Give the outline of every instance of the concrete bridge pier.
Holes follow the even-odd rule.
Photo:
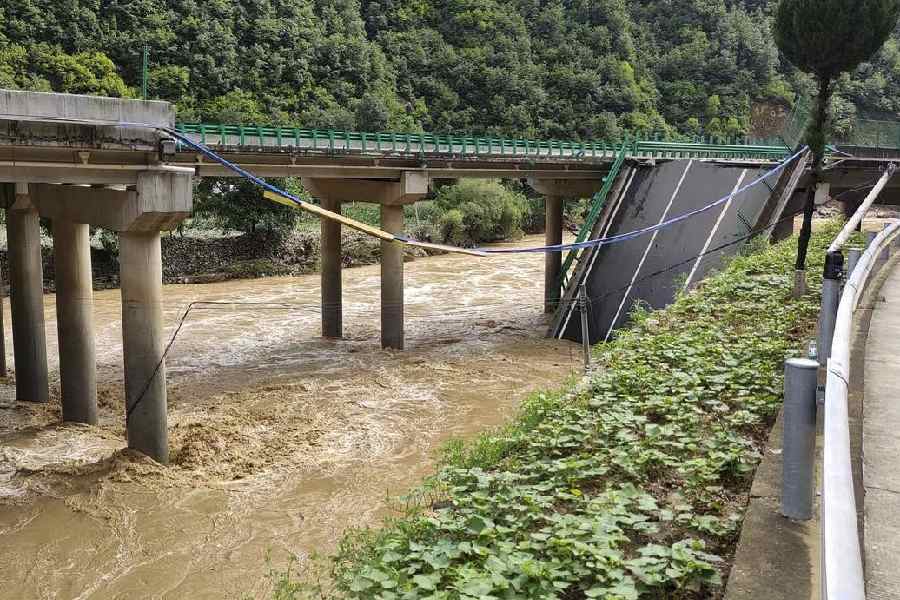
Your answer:
[[[33,200],[43,216],[53,220],[57,257],[58,306],[60,341],[60,359],[65,418],[88,421],[96,419],[94,342],[92,338],[90,261],[87,222],[119,233],[119,253],[125,388],[127,445],[163,463],[168,461],[166,408],[167,404],[162,317],[162,269],[160,231],[172,229],[189,214],[192,206],[191,170],[164,169],[137,172],[134,186],[124,189],[47,184],[30,185]]]
[[[545,256],[545,289],[544,312],[550,314],[555,312],[559,303],[561,291],[561,276],[562,252],[547,252]],[[562,197],[556,196],[546,196],[545,203],[545,246],[558,245],[562,243],[564,201]]]
[[[402,350],[404,346],[404,249],[400,243],[385,241],[381,241],[381,348]],[[403,232],[403,206],[382,204],[380,208],[381,228],[387,232],[396,234]]]
[[[337,212],[343,202],[372,202],[380,205],[381,228],[391,233],[403,233],[403,206],[421,200],[428,193],[429,177],[424,171],[403,171],[399,181],[339,178],[302,178],[306,190],[319,199],[324,208]],[[404,349],[403,246],[382,240],[381,283],[381,343],[383,348]],[[341,266],[340,225],[323,219],[321,224],[322,238],[322,328],[324,337],[340,337],[342,308],[340,272]]]
[[[122,322],[125,377],[126,423],[128,446],[144,453],[162,463],[168,462],[167,411],[167,399],[162,320],[162,271],[160,237],[159,232],[141,232],[120,232],[119,240],[120,280],[122,300]]]
[[[10,298],[16,377],[16,397],[18,401],[49,402],[49,390],[43,298],[43,278],[40,236],[39,214],[29,194],[28,183],[16,183],[14,199],[7,213],[8,254],[10,277]]]
[[[61,397],[63,421],[97,424],[96,365],[89,225],[58,219],[53,221],[54,264],[55,268],[57,325],[58,329]]]
[[[326,338],[342,338],[342,257],[341,224],[327,219],[321,219],[321,275],[322,335]],[[341,202],[322,197],[322,207],[333,212],[341,213]]]
[[[528,183],[533,189],[545,197],[545,246],[562,244],[564,212],[564,202],[566,198],[582,198],[591,197],[599,191],[603,184],[603,180],[591,179],[545,179],[529,178]],[[555,313],[561,297],[562,252],[547,252],[545,256],[545,296],[544,309],[545,313]]]

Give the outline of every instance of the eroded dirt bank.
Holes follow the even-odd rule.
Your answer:
[[[230,598],[263,590],[266,550],[278,564],[288,555],[331,550],[345,527],[371,523],[385,508],[385,495],[401,493],[429,471],[434,449],[450,436],[468,435],[502,421],[529,390],[556,386],[578,366],[578,348],[568,343],[543,340],[542,294],[543,256],[525,255],[479,261],[457,256],[424,258],[407,264],[407,353],[378,351],[378,266],[344,271],[346,340],[332,343],[318,338],[318,276],[165,287],[166,323],[173,328],[189,302],[201,300],[255,304],[206,307],[192,313],[169,357],[171,464],[167,469],[124,451],[121,393],[120,303],[117,290],[95,294],[102,411],[100,426],[58,425],[58,407],[15,404],[8,382],[0,391],[0,598]],[[53,296],[46,296],[49,356],[55,372],[56,344]]]

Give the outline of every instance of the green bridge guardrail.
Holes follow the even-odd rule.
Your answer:
[[[420,155],[433,154],[445,154],[461,156],[539,157],[573,159],[615,158],[618,150],[624,146],[628,157],[641,158],[736,158],[770,160],[780,160],[788,154],[788,148],[781,144],[741,143],[735,140],[709,140],[702,138],[691,141],[634,140],[613,142],[601,141],[531,140],[527,139],[441,135],[428,133],[375,133],[265,126],[210,124],[179,124],[175,127],[180,133],[190,136],[200,143],[217,148],[293,149],[337,153],[400,153]]]
[[[625,161],[627,148],[623,146],[603,181],[603,186],[594,196],[591,201],[591,207],[576,237],[575,243],[583,243],[592,232],[605,204],[621,168]],[[568,252],[561,267],[559,287],[563,293],[568,288],[571,276],[570,272],[572,265],[587,251],[584,249],[574,249]]]

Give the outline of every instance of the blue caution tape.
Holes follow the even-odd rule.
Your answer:
[[[579,249],[609,245],[624,242],[671,226],[708,211],[727,202],[782,171],[793,161],[797,159],[808,150],[805,145],[793,155],[768,172],[735,191],[707,205],[651,226],[629,232],[606,237],[588,240],[578,243],[563,244],[526,248],[511,249],[479,248],[482,252],[489,254],[530,253],[546,253],[568,251]]]

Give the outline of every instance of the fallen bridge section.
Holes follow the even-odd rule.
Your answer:
[[[636,303],[643,303],[652,308],[661,308],[672,302],[678,292],[689,289],[712,271],[722,266],[727,257],[739,252],[748,236],[752,232],[771,193],[769,186],[760,184],[737,193],[768,170],[754,164],[723,164],[690,159],[653,164],[634,164],[623,171],[591,238],[609,237],[658,225],[669,219],[701,208],[720,198],[729,198],[724,203],[684,221],[625,241],[584,251],[577,261],[577,272],[551,325],[550,336],[580,341],[582,336],[580,315],[575,288],[584,282],[588,300],[588,334],[591,344],[610,339],[616,329],[627,323],[631,311]]]

